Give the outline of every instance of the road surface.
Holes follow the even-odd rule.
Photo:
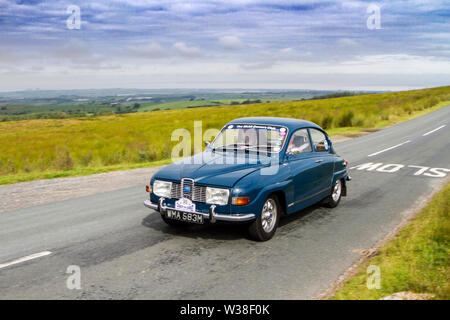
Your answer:
[[[349,161],[353,180],[349,184],[347,197],[334,209],[315,206],[283,219],[274,238],[262,244],[249,239],[245,228],[226,225],[193,226],[185,229],[174,229],[166,226],[157,213],[144,207],[142,203],[147,197],[143,185],[0,213],[0,299],[41,299],[309,299],[317,296],[332,285],[340,275],[360,257],[358,250],[368,249],[394,229],[448,180],[450,164],[450,106],[430,114],[369,135],[334,144],[337,152]],[[80,284],[74,276],[78,275],[80,269]]]

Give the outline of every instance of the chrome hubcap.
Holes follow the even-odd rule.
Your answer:
[[[342,189],[341,184],[341,180],[337,180],[333,188],[332,198],[335,202],[338,201],[341,195],[341,191]]]
[[[271,232],[274,228],[277,216],[277,210],[275,201],[272,199],[267,199],[262,209],[261,218],[263,230],[267,233]]]

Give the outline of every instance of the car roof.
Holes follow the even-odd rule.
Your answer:
[[[247,117],[235,119],[229,122],[231,124],[237,123],[242,124],[260,124],[265,125],[282,126],[287,127],[290,131],[306,127],[318,128],[318,129],[322,130],[318,125],[312,122],[306,120],[290,118],[274,117]]]

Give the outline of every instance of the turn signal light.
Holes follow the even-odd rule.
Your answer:
[[[348,166],[348,161],[346,160],[344,160],[344,166]]]
[[[233,197],[232,200],[232,204],[235,205],[245,205],[249,203],[250,202],[250,198],[248,197]]]
[[[146,185],[146,192],[150,192],[150,186],[148,185]]]

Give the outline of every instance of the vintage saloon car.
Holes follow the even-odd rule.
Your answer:
[[[206,151],[164,167],[153,176],[147,189],[150,194],[150,199],[144,202],[146,207],[159,211],[163,220],[170,225],[177,225],[189,223],[213,223],[217,221],[230,223],[248,222],[250,235],[257,240],[264,241],[270,239],[276,231],[280,216],[293,213],[320,201],[331,208],[337,206],[342,196],[346,195],[346,182],[350,180],[347,169],[347,161],[336,154],[326,133],[317,125],[311,122],[297,119],[264,117],[236,119],[225,125],[211,144],[207,143]]]

